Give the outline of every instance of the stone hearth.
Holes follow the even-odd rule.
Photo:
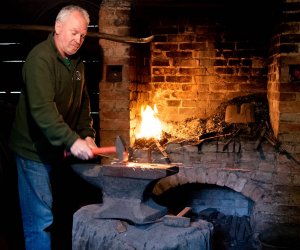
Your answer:
[[[256,235],[261,231],[273,224],[282,223],[296,223],[288,219],[294,216],[294,211],[287,208],[297,203],[297,195],[292,187],[293,184],[297,182],[299,173],[298,165],[286,155],[278,152],[269,142],[264,141],[258,150],[255,149],[255,141],[233,141],[225,151],[222,150],[225,143],[222,139],[217,141],[207,142],[202,145],[200,150],[198,146],[175,144],[177,143],[166,145],[166,151],[172,163],[179,165],[179,173],[165,178],[159,181],[155,186],[153,191],[156,195],[160,195],[169,190],[176,187],[188,184],[204,184],[215,185],[219,187],[226,187],[239,193],[253,201],[254,205],[250,214],[251,220],[251,225]],[[165,159],[157,148],[153,148],[151,154],[145,150],[139,149],[134,152],[134,156],[140,161],[149,161],[149,155],[151,155],[150,162],[164,163]],[[222,198],[228,201],[227,197]]]

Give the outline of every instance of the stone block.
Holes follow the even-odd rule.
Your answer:
[[[255,122],[254,113],[254,105],[251,103],[242,103],[240,107],[240,111],[239,108],[237,105],[229,105],[226,107],[225,116],[225,122],[230,123],[248,123]]]
[[[198,180],[197,179],[196,169],[191,167],[187,167],[183,168],[183,170],[185,174],[186,178],[187,178],[189,183],[194,183]]]
[[[200,183],[206,183],[207,179],[207,173],[206,168],[197,168],[196,174],[197,176],[197,182]]]
[[[213,143],[203,143],[203,145],[201,147],[201,151],[202,153],[213,152],[217,152],[217,143],[215,142],[211,142]]]
[[[249,151],[247,152],[242,152],[240,160],[242,162],[250,162],[255,163],[256,161],[256,165],[261,159],[259,152],[254,152],[256,151],[251,152]]]
[[[218,152],[221,153],[232,153],[239,152],[239,145],[236,145],[240,143],[235,143],[235,141],[233,141],[226,145],[226,147],[224,151],[223,149],[224,147],[226,142],[219,141],[218,144]]]
[[[218,174],[218,179],[216,184],[220,186],[224,186],[227,181],[228,176],[228,172],[224,171],[220,171]]]
[[[274,183],[282,185],[288,185],[292,183],[292,178],[291,174],[287,173],[284,173],[280,172],[282,173],[277,173],[274,177]]]
[[[202,161],[205,162],[216,162],[217,158],[217,153],[208,152],[202,155],[201,156]]]
[[[180,163],[184,162],[184,155],[179,153],[172,153],[170,156],[172,162],[175,162]]]
[[[259,171],[261,172],[257,172],[251,177],[254,179],[263,183],[272,183],[274,174],[272,173],[274,172],[265,172]]]
[[[300,186],[300,174],[296,173],[298,174],[294,174],[293,177],[293,182],[292,180],[293,184],[293,185]]]
[[[256,186],[251,182],[247,182],[244,187],[242,191],[240,192],[247,197],[250,197],[251,199],[251,195]]]
[[[252,200],[255,200],[253,201],[257,202],[261,199],[262,199],[263,196],[266,195],[265,190],[261,189],[263,188],[256,187],[252,192],[251,196],[250,196]]]
[[[244,187],[247,181],[245,178],[239,178],[235,184],[233,188],[235,191],[240,192],[241,192],[241,191]]]
[[[238,178],[236,174],[232,173],[230,173],[227,180],[226,185],[226,186],[232,188],[232,190],[235,185]]]
[[[217,156],[217,160],[224,163],[234,163],[237,157],[237,154],[235,153],[227,153],[221,152],[223,153],[218,153]]]
[[[207,180],[209,184],[215,184],[217,182],[218,178],[218,170],[213,168],[209,168],[208,171]]]
[[[266,162],[260,162],[258,165],[258,170],[261,171],[270,171],[270,172],[275,170],[275,165],[274,163]]]

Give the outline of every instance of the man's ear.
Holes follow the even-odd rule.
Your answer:
[[[62,23],[58,21],[56,22],[55,23],[55,34],[60,34],[62,27]]]

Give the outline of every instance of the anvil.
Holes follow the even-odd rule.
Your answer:
[[[108,165],[92,164],[88,163],[74,164],[72,166],[76,173],[91,184],[101,189],[103,194],[103,203],[99,204],[95,212],[95,218],[124,219],[132,222],[135,224],[144,224],[152,222],[161,218],[167,213],[167,208],[156,203],[151,196],[151,192],[155,184],[162,178],[178,173],[178,166],[169,164],[162,164],[140,163],[126,162],[128,163],[112,163]]]

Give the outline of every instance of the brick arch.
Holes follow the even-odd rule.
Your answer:
[[[153,192],[155,195],[159,195],[163,193],[171,188],[182,185],[191,183],[208,184],[213,184],[222,187],[227,187],[233,190],[242,194],[256,203],[262,200],[270,192],[253,181],[250,177],[251,173],[242,170],[238,171],[227,169],[206,168],[192,167],[180,167],[179,173],[169,176],[158,181],[154,187]]]

